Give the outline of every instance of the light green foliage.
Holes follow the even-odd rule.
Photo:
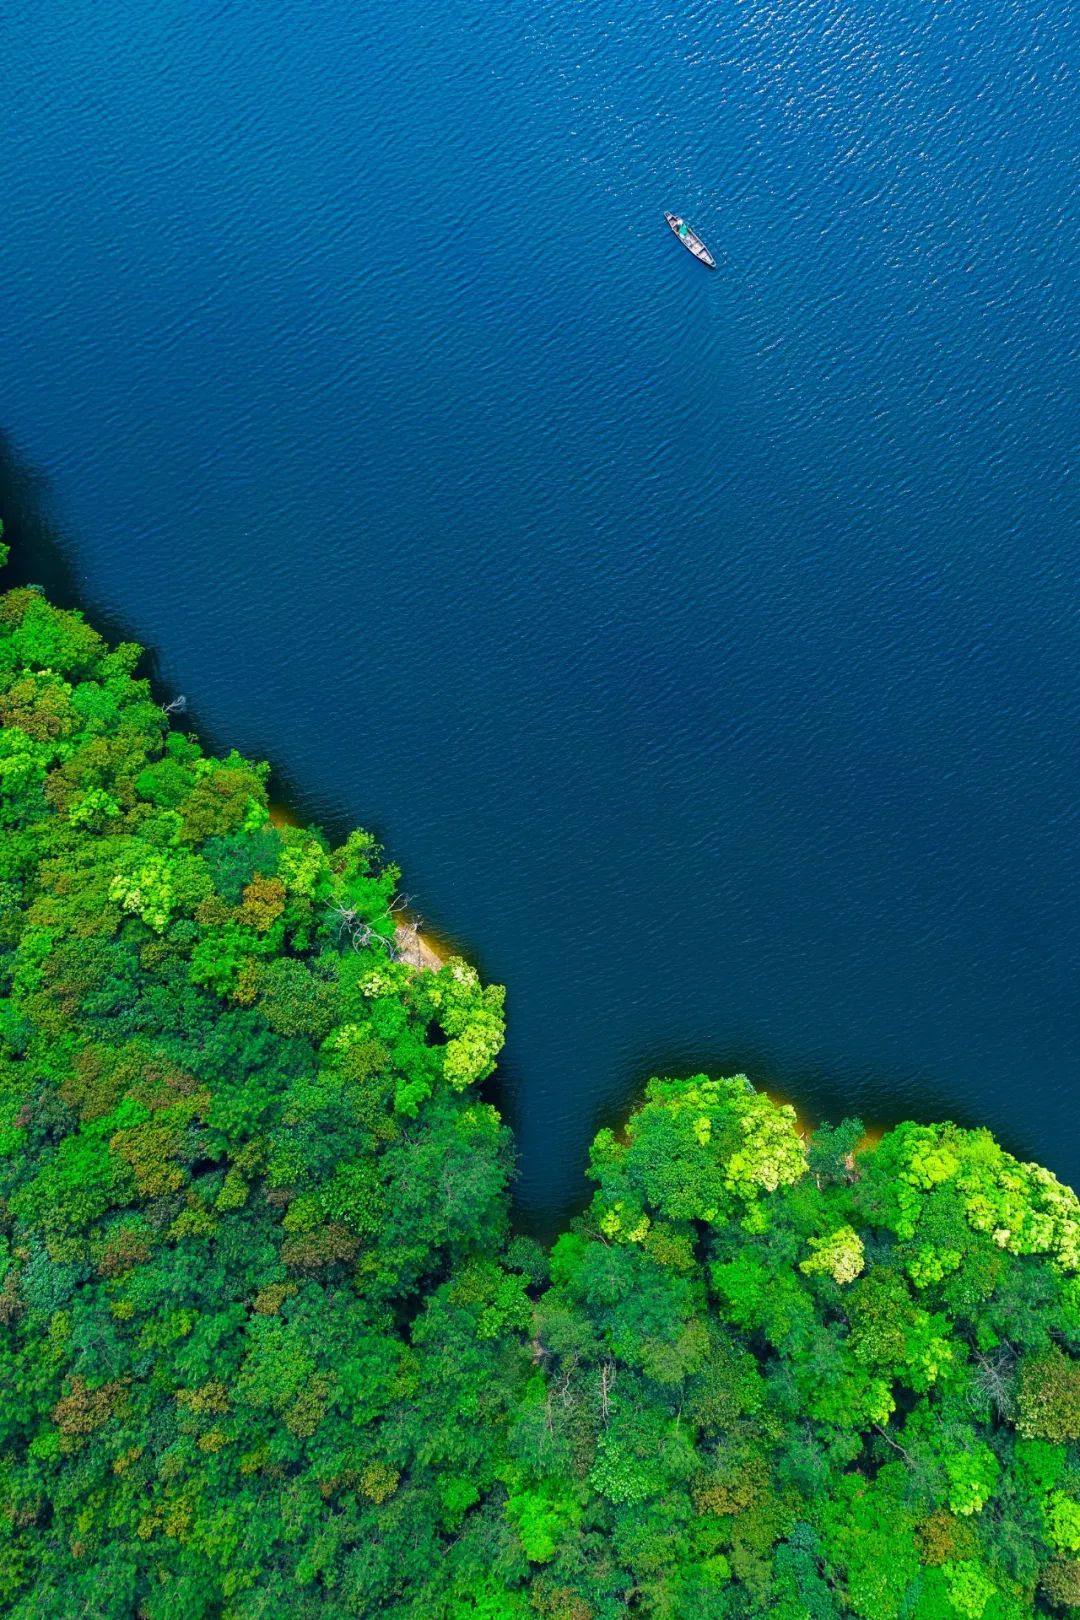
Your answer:
[[[503,1014],[504,990],[499,986],[482,986],[475,970],[459,959],[452,959],[437,975],[427,990],[427,999],[448,1037],[444,1053],[443,1073],[448,1084],[455,1090],[462,1090],[491,1074],[505,1034]]]
[[[1049,1495],[1045,1511],[1047,1540],[1056,1548],[1075,1554],[1080,1552],[1080,1503],[1062,1490],[1052,1490]]]
[[[773,1192],[796,1181],[806,1173],[805,1149],[795,1130],[795,1110],[788,1105],[773,1107],[761,1093],[751,1093],[752,1103],[736,1110],[742,1141],[727,1160],[725,1180],[727,1186],[748,1201],[759,1191]]]
[[[721,1223],[731,1212],[741,1213],[751,1226],[762,1217],[761,1194],[797,1182],[806,1172],[805,1148],[795,1128],[795,1113],[788,1107],[776,1107],[741,1076],[724,1082],[700,1075],[689,1081],[652,1080],[646,1090],[647,1104],[627,1123],[625,1144],[619,1144],[609,1130],[599,1133],[590,1156],[590,1175],[601,1184],[593,1208],[606,1234],[621,1241],[642,1242],[656,1217]]]
[[[288,829],[289,842],[282,850],[276,870],[289,893],[307,899],[324,897],[331,892],[330,866],[326,853],[315,838],[299,836],[300,829]]]
[[[981,1620],[988,1604],[996,1591],[994,1584],[976,1562],[968,1560],[946,1562],[941,1566],[951,1604],[956,1613],[966,1620]]]
[[[163,932],[169,920],[174,898],[169,862],[165,856],[154,852],[150,852],[136,864],[129,865],[128,870],[115,875],[109,887],[109,898],[120,902],[124,910],[138,915],[158,932]]]
[[[950,1511],[961,1516],[981,1513],[996,1486],[1000,1470],[996,1457],[984,1443],[978,1443],[969,1450],[951,1452],[944,1457],[944,1464],[949,1483],[947,1500]]]
[[[864,1246],[858,1234],[849,1226],[845,1225],[824,1238],[810,1237],[809,1242],[812,1253],[810,1257],[800,1263],[800,1270],[808,1275],[825,1272],[841,1285],[853,1282],[863,1269],[865,1254]]]
[[[121,806],[115,797],[101,788],[90,788],[72,802],[67,816],[73,825],[91,828],[97,830],[103,827],[107,821],[121,813]]]
[[[547,1563],[556,1553],[560,1540],[573,1533],[581,1518],[581,1506],[568,1488],[555,1488],[549,1482],[544,1489],[523,1491],[510,1496],[507,1502],[507,1516],[516,1527],[526,1556],[533,1563]]]
[[[18,1620],[134,1620],[465,1620],[757,1620],[1014,1620],[1080,1608],[1080,1290],[1076,1199],[1043,1170],[1012,1160],[986,1132],[905,1124],[864,1150],[857,1120],[802,1139],[793,1116],[739,1078],[655,1078],[621,1131],[600,1131],[590,1154],[593,1204],[550,1247],[509,1233],[510,1135],[474,1087],[491,1073],[503,1036],[503,996],[460,960],[428,973],[393,959],[396,871],[365,832],[332,849],[318,833],[270,822],[264,769],[234,755],[215,761],[169,724],[135,670],[138,648],[108,649],[86,623],[27,590],[0,597],[0,1610]]]
[[[1018,1163],[986,1131],[963,1132],[953,1125],[918,1126],[907,1123],[894,1131],[880,1166],[895,1178],[892,1192],[895,1230],[904,1239],[916,1235],[924,1195],[948,1185],[971,1231],[988,1234],[997,1246],[1017,1255],[1050,1255],[1062,1269],[1080,1269],[1080,1199],[1041,1166]]]
[[[109,884],[108,899],[119,902],[124,911],[135,914],[160,934],[177,912],[192,912],[198,904],[212,893],[212,884],[204,863],[197,857],[182,851],[157,851],[132,838],[121,868]]]

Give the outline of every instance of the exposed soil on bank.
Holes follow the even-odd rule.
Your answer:
[[[430,941],[420,934],[413,922],[406,919],[397,921],[395,928],[395,936],[401,961],[425,970],[436,971],[443,965],[445,959]]]

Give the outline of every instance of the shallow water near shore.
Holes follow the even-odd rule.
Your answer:
[[[510,1038],[495,1096],[519,1134],[521,1220],[543,1230],[582,1199],[586,1143],[655,1072],[748,1072],[816,1117],[949,1117],[992,1126],[1011,1148],[1080,1183],[1077,494],[1072,478],[1077,338],[1074,50],[1059,11],[991,3],[769,6],[429,4],[148,10],[124,0],[54,9],[14,0],[3,16],[7,205],[0,249],[0,421],[63,542],[73,594],[152,647],[164,693],[184,692],[203,738],[273,760],[279,796],[336,835],[361,822],[383,836],[418,910],[507,989]],[[720,261],[710,274],[677,247],[663,209],[686,215]],[[31,542],[19,568],[48,565]]]

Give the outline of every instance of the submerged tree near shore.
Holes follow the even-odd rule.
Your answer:
[[[802,1140],[792,1117],[740,1079],[656,1080],[620,1138],[601,1131],[591,1153],[592,1204],[548,1252],[509,1231],[510,1136],[475,1088],[492,1069],[502,1036],[502,996],[459,960],[429,972],[393,959],[395,870],[362,832],[334,850],[314,831],[270,823],[262,766],[207,758],[134,675],[138,648],[109,649],[79,618],[22,589],[0,599],[0,967],[0,1613],[152,1620],[399,1616],[406,1620],[610,1620],[629,1613],[672,1620],[993,1619],[1080,1612],[1080,1205],[1047,1171],[1011,1159],[986,1132],[905,1124],[854,1155],[855,1125]]]

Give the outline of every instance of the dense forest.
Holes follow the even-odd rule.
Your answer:
[[[768,1615],[783,1620],[1008,1620],[1080,1610],[1080,1205],[1051,1174],[1010,1157],[987,1132],[904,1123],[870,1148],[855,1120],[811,1135],[741,1078],[656,1079],[623,1131],[601,1131],[590,1154],[591,1204],[548,1251],[510,1228],[513,1141],[478,1086],[492,1072],[503,1034],[503,998],[460,959],[428,972],[403,959],[395,929],[399,873],[364,832],[333,849],[318,832],[271,821],[264,766],[207,756],[136,675],[137,646],[110,647],[77,615],[21,588],[0,599],[0,1511],[0,1612],[26,1620],[267,1620],[391,1615],[406,1620],[733,1620]]]

